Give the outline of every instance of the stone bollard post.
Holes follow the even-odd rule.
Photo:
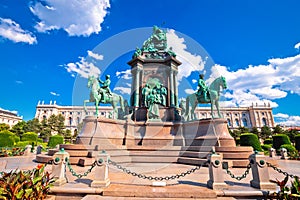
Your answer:
[[[27,156],[31,154],[31,151],[32,145],[26,145],[25,147],[24,156]]]
[[[69,157],[70,157],[68,152],[65,152],[63,148],[61,150],[53,155],[52,172],[53,177],[57,179],[54,183],[53,185],[58,186],[65,184],[67,182],[66,177],[65,171],[67,166],[66,166],[69,161]]]
[[[249,156],[249,159],[251,164],[252,176],[253,180],[250,181],[250,183],[252,187],[261,189],[266,190],[270,190],[275,191],[276,189],[276,185],[270,182],[269,179],[269,174],[267,165],[265,159],[265,155],[253,154]]]
[[[102,187],[106,187],[110,184],[110,180],[108,176],[108,172],[109,168],[108,167],[109,155],[104,151],[103,151],[96,156],[96,160],[95,173],[94,178],[91,184],[91,187],[96,188]]]
[[[37,145],[36,152],[37,155],[42,153],[42,150],[43,148],[40,144],[38,147]]]
[[[269,156],[275,158],[276,154],[276,150],[274,148],[270,148],[269,151]]]
[[[283,148],[280,149],[281,159],[288,159],[288,156],[287,149]]]
[[[208,160],[210,161],[209,166],[209,179],[207,182],[207,186],[215,190],[220,190],[228,188],[228,187],[224,182],[223,172],[222,167],[222,159],[221,155],[215,154],[213,153],[208,156]]]

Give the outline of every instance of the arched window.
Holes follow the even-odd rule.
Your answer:
[[[231,123],[230,119],[227,119],[228,126],[231,127]]]
[[[246,127],[248,126],[247,121],[246,117],[245,119],[244,117],[242,121],[243,122],[243,126]]]
[[[238,126],[239,126],[239,120],[237,119],[235,119],[235,125]]]
[[[262,118],[262,120],[263,126],[267,126],[267,122],[266,118]]]
[[[80,117],[77,117],[77,126],[80,122]]]
[[[46,120],[47,119],[46,115],[43,115],[43,120]]]
[[[69,124],[71,127],[72,123],[72,117],[69,117]]]

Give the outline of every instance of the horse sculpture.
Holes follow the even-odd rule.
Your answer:
[[[194,120],[195,118],[195,112],[194,112],[198,103],[202,104],[206,104],[210,103],[211,105],[211,114],[212,118],[215,118],[213,110],[214,105],[215,105],[218,113],[218,118],[222,118],[219,108],[220,88],[221,87],[226,90],[227,86],[227,85],[225,77],[222,76],[217,78],[212,82],[208,88],[208,94],[209,100],[207,101],[204,100],[203,95],[200,96],[195,93],[192,94],[187,96],[186,101],[185,113],[184,114],[186,120]],[[189,107],[191,104],[191,110],[190,107]]]
[[[87,111],[86,104],[88,103],[95,102],[96,110],[96,115],[98,118],[98,107],[100,103],[107,104],[111,104],[112,108],[113,106],[112,116],[110,116],[114,119],[117,119],[118,117],[118,111],[117,104],[120,103],[121,109],[123,113],[124,111],[124,101],[122,96],[114,93],[112,93],[112,95],[105,94],[106,92],[105,90],[101,88],[98,81],[96,77],[92,76],[89,76],[88,81],[88,88],[90,88],[90,99],[88,100],[84,100],[84,109],[86,113]]]

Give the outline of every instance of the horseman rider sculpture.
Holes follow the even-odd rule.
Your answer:
[[[100,79],[98,80],[100,84],[102,84],[101,88],[105,91],[105,94],[103,95],[107,96],[108,94],[108,97],[111,97],[112,95],[110,88],[110,82],[111,84],[110,75],[106,75],[106,80],[104,81],[100,80]]]
[[[204,74],[200,74],[199,77],[198,84],[198,88],[199,86],[197,93],[196,93],[199,99],[202,95],[205,102],[209,102],[210,101],[209,97],[209,93],[207,92],[209,92],[208,88],[205,83],[204,78]]]

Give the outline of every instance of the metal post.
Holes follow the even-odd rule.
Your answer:
[[[97,165],[95,168],[95,174],[92,184],[91,182],[91,187],[96,188],[102,187],[106,187],[110,184],[110,180],[108,176],[108,167],[109,155],[104,151],[102,152],[96,156],[96,161]]]
[[[264,155],[255,154],[251,154],[249,158],[251,165],[252,174],[253,180],[250,181],[250,183],[252,187],[261,189],[266,190],[276,190],[276,185],[270,182],[269,181],[269,174],[267,166]]]
[[[228,188],[228,187],[224,182],[224,180],[222,168],[222,159],[221,155],[215,154],[214,153],[210,155],[209,154],[208,158],[210,162],[209,165],[209,179],[207,182],[207,186],[215,190],[219,190]]]
[[[69,161],[69,153],[65,152],[63,148],[61,150],[53,155],[52,172],[53,177],[57,179],[56,180],[53,185],[58,186],[65,184],[67,182],[66,178],[65,169],[66,171],[66,166]]]

